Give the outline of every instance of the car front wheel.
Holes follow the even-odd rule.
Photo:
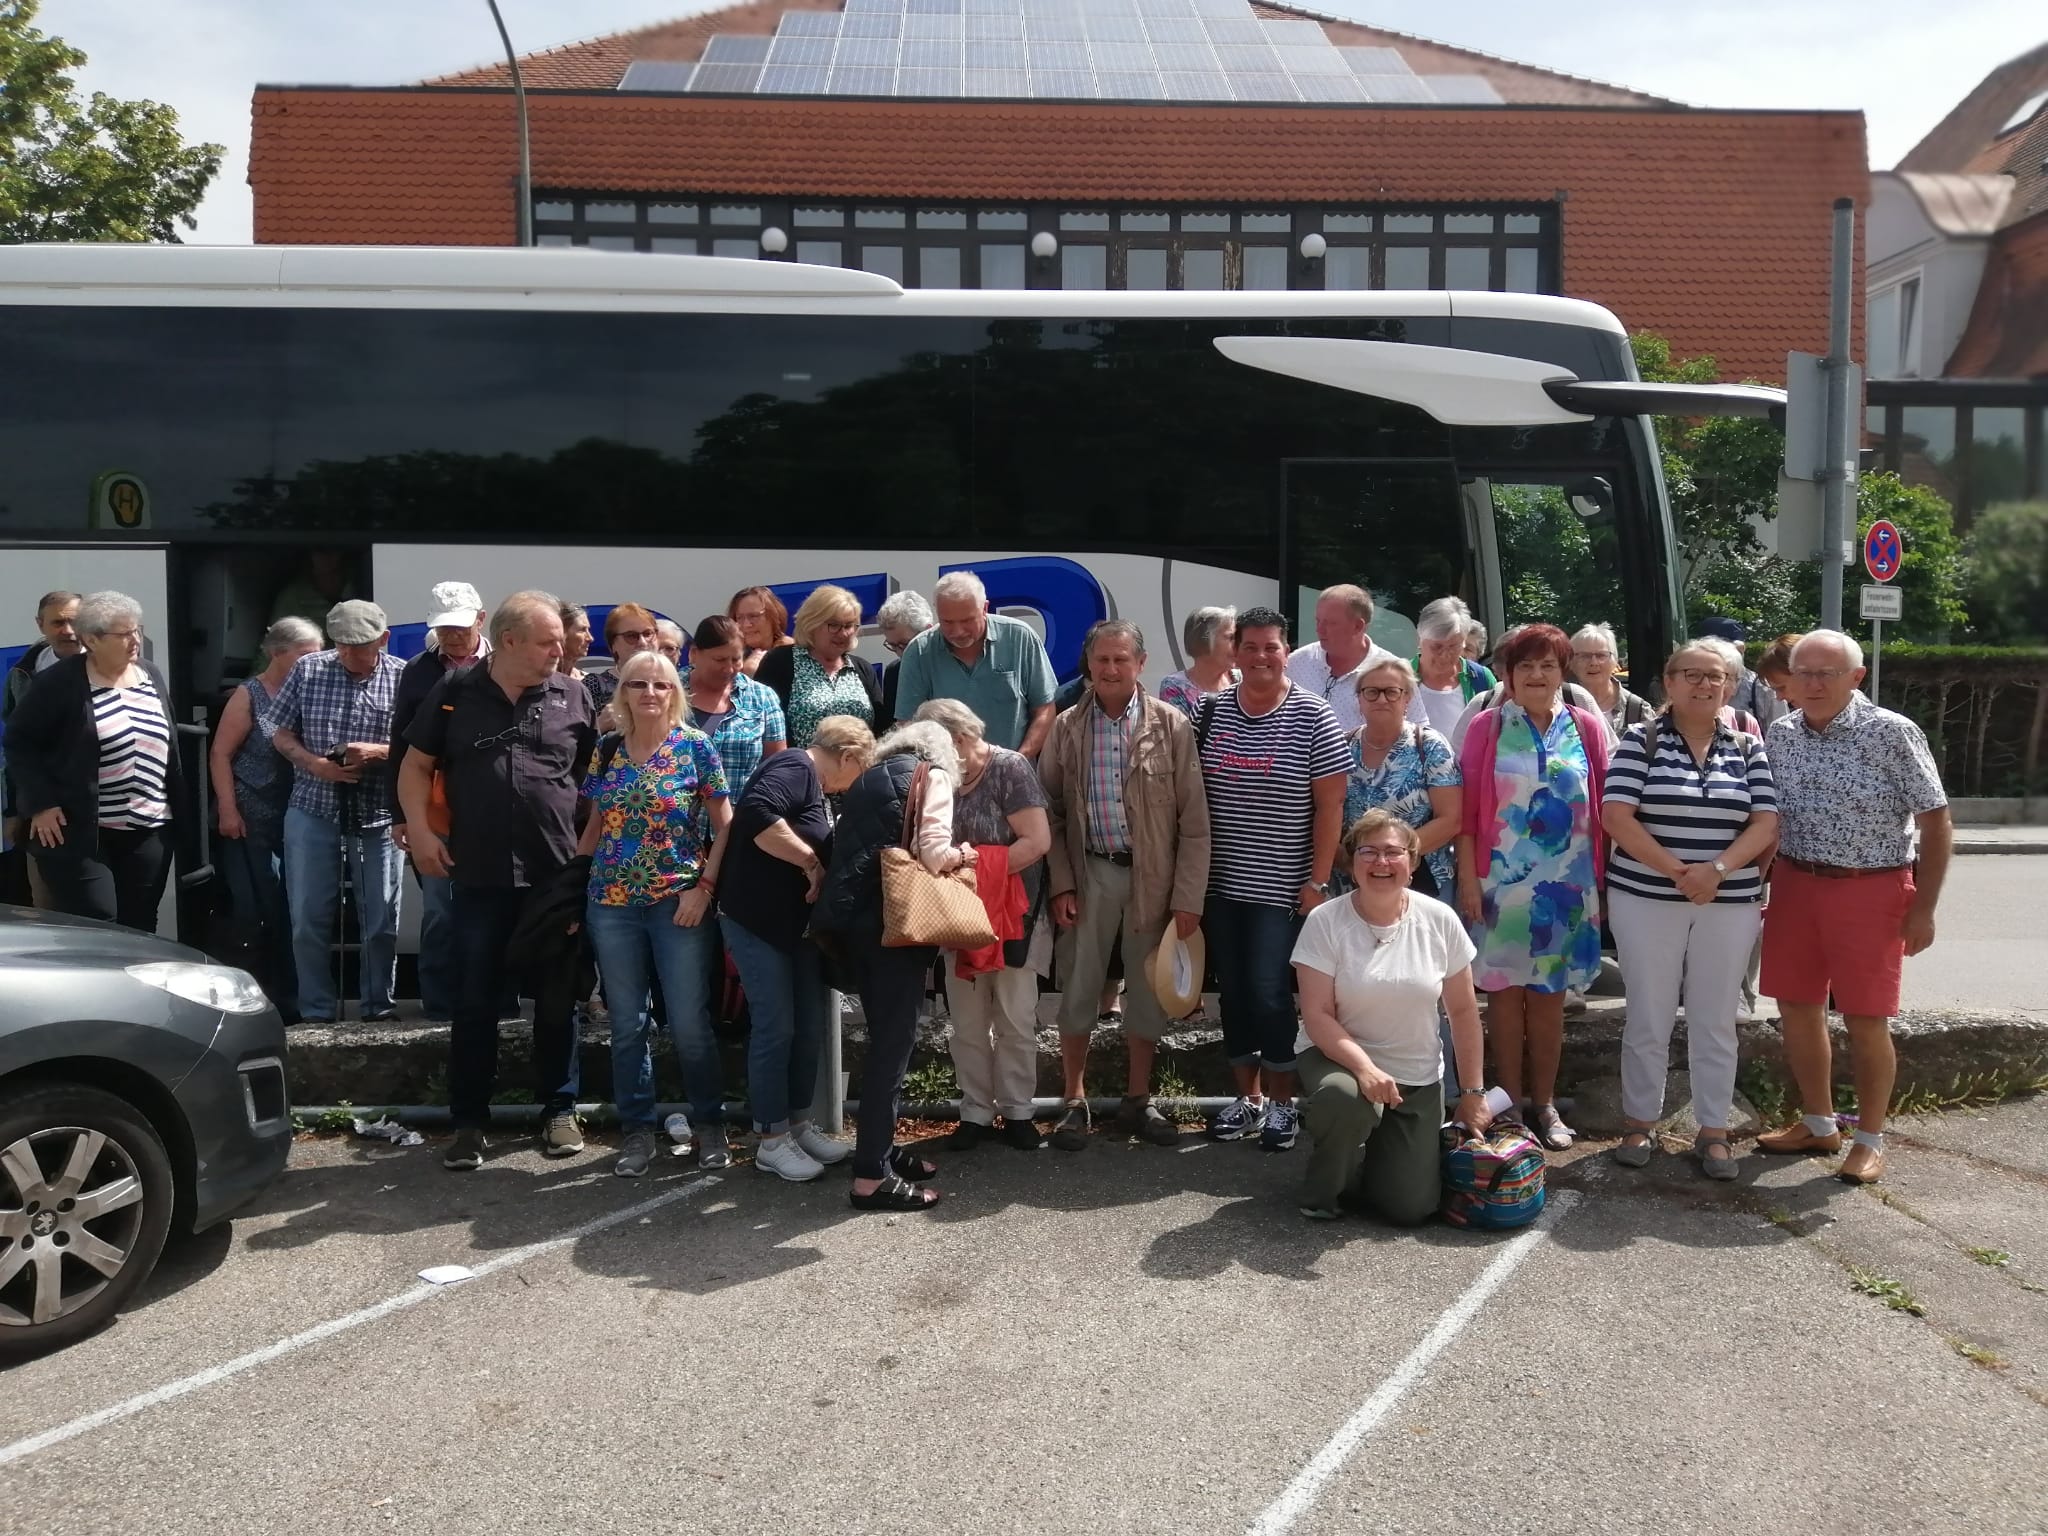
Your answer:
[[[0,1358],[30,1353],[70,1342],[109,1321],[148,1276],[163,1246],[173,1209],[172,1169],[159,1136],[131,1103],[97,1088],[43,1083],[0,1095]]]

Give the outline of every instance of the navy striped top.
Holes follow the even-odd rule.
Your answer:
[[[1686,863],[1710,862],[1731,847],[1754,813],[1777,811],[1775,786],[1762,743],[1719,722],[1703,766],[1697,762],[1672,718],[1667,712],[1629,728],[1610,762],[1602,801],[1634,806],[1640,824],[1667,850]],[[1616,843],[1606,864],[1609,887],[1652,899],[1684,900],[1671,879],[1641,863]],[[1714,897],[1717,903],[1751,903],[1761,898],[1761,876],[1753,866],[1729,871]]]
[[[161,700],[146,677],[131,688],[93,688],[90,697],[99,748],[98,825],[107,828],[135,830],[164,826],[172,819],[168,798],[168,771],[174,739]]]

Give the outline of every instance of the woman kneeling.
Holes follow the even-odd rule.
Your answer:
[[[1452,908],[1409,887],[1420,844],[1415,829],[1382,808],[1362,815],[1347,831],[1342,846],[1357,888],[1309,913],[1293,953],[1304,1029],[1298,1044],[1304,1127],[1314,1142],[1298,1203],[1305,1216],[1332,1219],[1346,1206],[1358,1206],[1397,1225],[1421,1224],[1437,1211],[1440,1191],[1443,1062],[1437,1024],[1439,1003],[1449,1014],[1459,1082],[1472,1085],[1459,1096],[1456,1119],[1477,1132],[1490,1120],[1482,1090],[1483,1045],[1470,966],[1476,950]]]

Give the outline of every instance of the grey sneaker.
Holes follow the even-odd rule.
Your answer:
[[[1089,1107],[1084,1099],[1067,1100],[1065,1112],[1057,1124],[1051,1137],[1052,1145],[1059,1150],[1077,1153],[1086,1147],[1092,1123]]]
[[[807,1156],[823,1167],[835,1165],[852,1156],[853,1147],[848,1143],[826,1136],[811,1123],[807,1122],[794,1132],[795,1140]]]
[[[579,1123],[573,1113],[561,1113],[547,1117],[542,1134],[542,1151],[548,1157],[562,1157],[582,1152],[585,1145]]]
[[[654,1146],[652,1132],[636,1131],[625,1136],[620,1155],[614,1167],[615,1176],[637,1178],[646,1175],[653,1156]]]
[[[444,1168],[455,1171],[474,1171],[481,1167],[488,1144],[483,1132],[474,1128],[459,1129],[443,1160]]]
[[[708,1169],[723,1169],[731,1166],[732,1158],[726,1130],[721,1124],[707,1123],[699,1128],[696,1142],[699,1166]]]

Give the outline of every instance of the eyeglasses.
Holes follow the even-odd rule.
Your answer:
[[[1844,675],[1851,669],[1843,667],[1823,668],[1793,669],[1791,676],[1801,682],[1814,683],[1828,683]]]
[[[1409,692],[1404,685],[1384,686],[1361,686],[1356,691],[1358,698],[1367,702],[1400,700]]]
[[[665,693],[671,692],[675,685],[665,680],[635,678],[627,681],[622,685],[626,690]]]
[[[1582,661],[1611,661],[1615,659],[1613,652],[1602,650],[1575,650],[1571,653],[1575,659]]]
[[[523,720],[506,730],[484,737],[477,738],[473,744],[477,749],[503,744],[515,744],[523,738],[526,728],[530,726],[537,727],[541,720],[541,707],[535,704],[528,712]]]
[[[823,622],[822,628],[838,633],[850,633],[857,632],[860,626],[859,619],[853,620],[828,620]]]
[[[101,631],[101,638],[138,639],[144,635],[144,626],[138,625],[131,629]]]
[[[1727,676],[1724,672],[1693,668],[1686,668],[1678,671],[1675,675],[1685,683],[1694,686],[1705,684],[1721,685],[1727,681]]]
[[[900,656],[906,652],[910,641],[885,638],[884,643],[885,647],[890,653]]]
[[[612,644],[619,640],[642,641],[650,641],[658,638],[658,630],[650,628],[637,630],[620,630],[615,634]]]
[[[1353,851],[1354,859],[1380,863],[1395,863],[1404,861],[1410,857],[1410,852],[1406,847],[1359,845]]]

